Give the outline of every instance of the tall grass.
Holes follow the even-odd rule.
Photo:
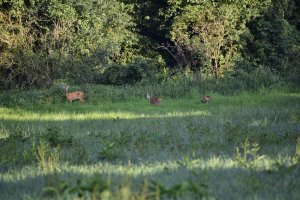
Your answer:
[[[284,82],[284,80],[279,78],[272,74],[260,69],[251,73],[240,72],[237,77],[228,76],[228,77],[218,79],[201,77],[200,75],[186,71],[172,75],[170,74],[158,82],[157,80],[143,80],[139,83],[134,85],[114,86],[85,84],[79,85],[71,85],[69,92],[80,90],[84,91],[86,100],[90,103],[96,104],[110,102],[122,102],[132,100],[137,98],[142,100],[147,92],[166,98],[179,99],[186,98],[191,99],[197,97],[200,95],[215,94],[224,95],[233,95],[238,94],[244,91],[251,92],[255,92],[268,93],[272,89],[289,92],[293,91],[296,92],[300,89]],[[7,106],[18,106],[42,104],[60,104],[66,102],[64,94],[63,86],[69,84],[63,81],[59,81],[49,88],[39,90],[35,89],[27,91],[21,90],[11,90],[0,93],[0,105]]]

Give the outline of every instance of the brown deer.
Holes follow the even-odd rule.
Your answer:
[[[84,92],[80,91],[78,91],[70,93],[68,92],[69,86],[65,87],[64,88],[64,89],[67,101],[71,103],[74,101],[72,100],[78,100],[82,103],[86,102],[84,100]]]
[[[152,96],[148,93],[147,92],[146,97],[149,101],[151,104],[158,105],[160,104],[161,100],[159,97],[153,96]]]
[[[209,96],[203,96],[201,100],[201,103],[208,103],[210,101],[211,97]]]

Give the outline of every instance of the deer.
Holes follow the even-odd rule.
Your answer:
[[[149,101],[151,104],[158,105],[160,104],[161,100],[159,97],[153,96],[152,96],[148,93],[147,92],[146,97]]]
[[[211,97],[209,96],[203,96],[201,100],[201,103],[208,103],[210,101]]]
[[[84,100],[84,92],[82,91],[78,91],[70,93],[68,92],[69,86],[65,87],[64,85],[64,89],[67,101],[71,103],[74,101],[72,100],[78,100],[82,103],[86,102]]]

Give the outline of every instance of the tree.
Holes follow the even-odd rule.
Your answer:
[[[128,14],[130,7],[116,0],[93,1],[73,0],[60,1],[54,0],[34,0],[30,1],[10,0],[0,2],[0,76],[1,88],[43,86],[47,83],[51,84],[56,78],[65,78],[74,81],[75,83],[90,82],[94,80],[96,75],[100,73],[110,62],[122,62],[121,59],[126,60],[130,60],[127,53],[134,45],[137,41],[137,37],[133,30],[134,24],[130,15]]]
[[[278,74],[283,77],[289,77],[295,80],[299,80],[300,52],[300,33],[297,27],[300,20],[298,12],[296,11],[300,9],[296,7],[295,1],[291,0],[276,0],[264,15],[251,22],[249,28],[251,32],[251,36],[247,41],[247,47],[243,53],[245,61],[241,66],[248,66],[250,62],[253,67],[249,69],[260,67],[260,66],[269,68],[274,73]]]
[[[191,1],[192,3],[185,5],[179,15],[174,18],[170,34],[171,40],[177,45],[181,47],[181,51],[185,53],[187,62],[183,65],[191,66],[195,68],[199,68],[202,72],[216,77],[220,77],[234,70],[235,62],[240,56],[241,45],[241,35],[247,31],[246,24],[253,18],[259,15],[259,13],[269,6],[270,1],[254,1],[245,0],[241,1],[226,1]],[[177,1],[173,0],[173,2],[177,8],[182,1]]]

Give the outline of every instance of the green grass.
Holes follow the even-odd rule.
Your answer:
[[[238,95],[226,96],[211,93],[212,101],[208,104],[201,104],[197,95],[177,99],[163,98],[162,104],[158,106],[151,105],[144,99],[138,97],[122,102],[88,102],[82,105],[78,103],[42,104],[23,106],[0,107],[0,193],[2,199],[202,199],[297,199],[300,195],[300,93],[286,93],[278,91],[262,91],[254,93],[242,93]]]

